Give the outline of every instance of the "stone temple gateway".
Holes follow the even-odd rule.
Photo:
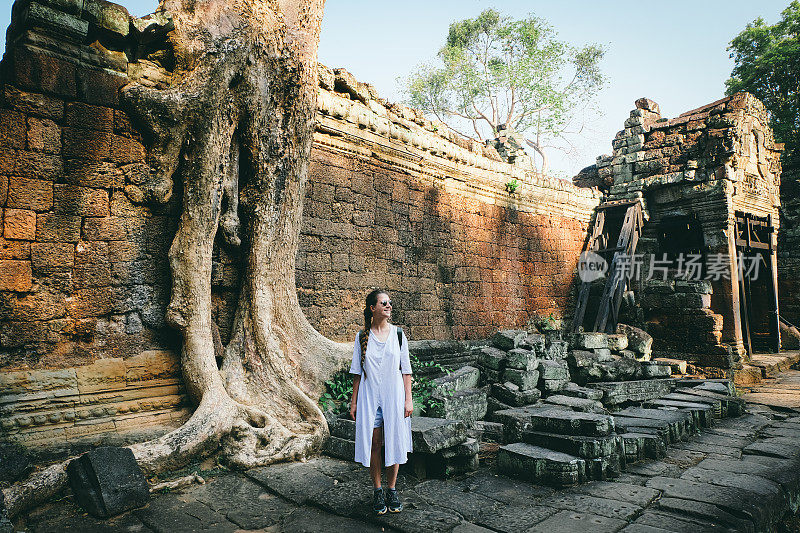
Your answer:
[[[628,208],[638,205],[637,253],[656,258],[693,254],[726,257],[727,277],[695,280],[633,279],[619,290],[615,321],[642,326],[654,337],[653,354],[686,361],[710,375],[728,376],[745,368],[752,352],[776,352],[780,341],[778,303],[798,296],[781,290],[779,276],[793,287],[794,273],[783,271],[775,245],[780,226],[780,146],[774,142],[762,104],[742,93],[669,119],[662,118],[654,101],[640,99],[613,143],[613,155],[601,157],[570,183],[532,172],[524,156],[500,157],[508,151],[466,140],[404,105],[389,103],[345,70],[320,67],[319,112],[296,273],[298,295],[309,320],[323,335],[349,342],[358,327],[363,295],[375,284],[389,289],[396,304],[396,320],[430,357],[450,356],[492,336],[498,329],[523,328],[541,318],[571,324],[582,290],[586,295],[581,326],[590,331],[602,307],[603,281],[583,288],[576,272],[581,251],[594,249],[612,259]],[[170,83],[170,57],[163,40],[172,23],[166,18],[134,19],[120,6],[103,2],[38,1],[16,2],[0,72],[0,203],[3,211],[0,261],[0,442],[21,444],[47,456],[102,442],[129,442],[147,438],[180,424],[192,411],[181,384],[175,333],[163,323],[171,279],[165,256],[176,229],[180,195],[162,209],[146,206],[139,186],[147,171],[146,140],[120,104],[118,89],[133,81],[162,88]],[[240,269],[237,257],[220,245],[215,251],[212,279],[215,323],[220,343],[227,342],[235,308]],[[759,277],[740,277],[736,260],[738,251],[762,265]],[[506,191],[512,179],[522,184],[516,193]],[[605,224],[595,232],[600,212]]]

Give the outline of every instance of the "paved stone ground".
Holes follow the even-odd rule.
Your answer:
[[[19,529],[36,533],[53,532],[260,532],[373,531],[397,530],[411,532],[450,531],[455,533],[500,532],[622,532],[635,533],[800,530],[800,524],[786,512],[800,505],[800,371],[790,370],[753,388],[744,395],[749,404],[747,415],[722,421],[693,440],[671,446],[665,459],[634,464],[615,482],[593,482],[560,491],[497,475],[490,460],[477,472],[454,479],[421,481],[402,475],[398,483],[406,508],[402,513],[373,518],[370,513],[371,489],[366,469],[355,464],[324,457],[301,463],[275,465],[242,473],[225,473],[177,493],[157,495],[147,506],[103,523],[80,512],[67,498],[35,510],[18,522]]]

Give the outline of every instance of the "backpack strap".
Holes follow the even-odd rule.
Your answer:
[[[403,335],[401,327],[397,326],[397,335],[400,348],[402,349],[402,339]],[[400,365],[401,375],[402,373],[402,363],[401,361]]]

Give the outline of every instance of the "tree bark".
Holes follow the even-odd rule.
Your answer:
[[[196,456],[217,450],[229,465],[242,468],[304,458],[318,450],[327,433],[327,424],[317,404],[323,381],[346,360],[348,349],[323,337],[308,323],[300,307],[295,290],[295,263],[316,110],[317,84],[317,50],[324,0],[162,0],[158,10],[172,13],[176,28],[168,36],[176,60],[172,86],[161,91],[134,84],[123,87],[122,101],[149,140],[148,157],[151,175],[139,192],[149,202],[164,203],[177,191],[183,196],[179,226],[168,254],[173,280],[166,320],[183,334],[181,361],[185,387],[198,408],[183,426],[155,440],[131,446],[140,465],[148,475],[181,466]],[[243,270],[238,309],[220,368],[215,358],[211,311],[211,260],[218,229],[226,245],[240,248]],[[64,462],[4,491],[11,516],[56,491],[66,481]]]

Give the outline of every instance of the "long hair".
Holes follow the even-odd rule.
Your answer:
[[[364,319],[364,328],[361,332],[359,337],[361,352],[361,366],[365,379],[366,377],[365,362],[365,357],[369,333],[371,328],[372,316],[371,306],[377,305],[379,294],[388,294],[385,290],[378,288],[370,292],[367,296],[365,302],[365,307],[363,311]]]

